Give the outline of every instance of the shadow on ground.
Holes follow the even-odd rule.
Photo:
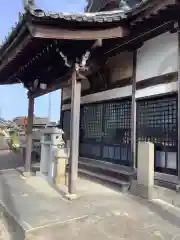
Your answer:
[[[11,150],[1,150],[0,153],[0,192],[1,196],[0,209],[0,239],[11,240],[21,240],[25,239],[25,236],[24,231],[19,225],[6,210],[3,203],[7,203],[11,211],[18,219],[19,217],[12,199],[12,193],[8,184],[1,171],[3,170],[7,170],[14,169],[18,167],[23,166],[23,161],[18,152],[15,152]]]
[[[36,177],[31,177],[26,179],[22,179],[20,174],[14,170],[8,170],[6,171],[0,171],[0,205],[1,219],[0,228],[0,240],[22,240],[26,239],[31,240],[57,240],[61,239],[76,240],[136,240],[142,239],[153,240],[176,240],[180,239],[180,213],[174,214],[166,209],[160,207],[153,203],[131,195],[120,193],[117,187],[115,189],[110,186],[106,186],[83,179],[78,179],[79,194],[81,197],[73,202],[69,202],[62,199],[59,194],[40,178]],[[15,164],[11,159],[14,155],[8,156],[9,161],[4,164],[6,154],[0,153],[0,169],[8,169],[16,168],[18,164],[23,164],[20,160]],[[28,235],[24,231],[16,221],[23,223],[28,231]],[[11,214],[14,218],[4,209],[5,204]],[[49,221],[53,224],[48,225]],[[1,162],[3,167],[1,168]]]
[[[0,192],[1,196],[0,211],[1,216],[0,219],[0,231],[1,229],[0,235],[0,239],[9,240],[23,240],[25,239],[25,235],[24,231],[21,227],[16,221],[20,217],[13,202],[12,198],[12,194],[10,190],[9,186],[6,181],[2,174],[0,172]],[[10,215],[5,208],[3,203],[6,203],[9,207],[11,214],[13,213],[14,216],[16,216],[16,220]]]
[[[134,196],[130,195],[129,195],[133,201],[135,201],[144,206],[148,208],[150,211],[155,213],[164,220],[168,222],[172,225],[175,226],[180,229],[180,209],[177,208],[169,205],[168,203],[164,209],[163,205],[161,206],[156,204],[155,201],[148,201],[139,197]],[[171,212],[172,210],[169,208],[173,208],[173,212]],[[168,207],[169,206],[171,207]]]

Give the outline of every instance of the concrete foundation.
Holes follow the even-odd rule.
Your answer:
[[[141,184],[137,184],[136,189],[137,187],[136,193],[137,191],[137,195],[142,197],[145,198],[149,199],[153,199],[154,195],[154,187],[152,186],[148,186]]]
[[[138,160],[137,177],[137,181],[136,183],[132,183],[133,192],[137,195],[144,198],[151,199],[154,197],[154,151],[154,146],[152,143],[148,142],[139,142],[138,145]]]

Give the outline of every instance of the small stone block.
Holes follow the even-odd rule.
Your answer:
[[[66,159],[58,159],[57,164],[56,180],[56,184],[64,184],[65,186],[66,182],[66,175],[65,177],[66,173]]]
[[[131,182],[130,189],[130,193],[133,195],[137,195],[137,180],[132,180]]]
[[[57,185],[60,184],[66,185],[66,180],[65,176],[60,176],[56,177],[56,183]]]
[[[69,194],[69,193],[64,196],[69,200],[74,200],[78,198],[76,194]]]
[[[30,177],[32,177],[34,175],[30,172],[23,172],[22,175],[27,178]]]
[[[180,190],[180,185],[178,185],[180,184],[176,185],[176,192],[178,192],[179,194]]]
[[[176,193],[176,195],[172,197],[172,204],[177,207],[180,208],[180,197],[179,193]]]

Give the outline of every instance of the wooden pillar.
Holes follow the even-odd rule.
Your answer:
[[[180,33],[178,30],[178,60],[177,58],[178,62],[178,85],[177,83],[178,89],[177,88],[178,94],[178,107],[177,105],[178,109],[177,119],[178,125],[177,123],[178,128],[177,149],[177,162],[178,178],[179,182],[180,180]]]
[[[136,90],[136,51],[134,51],[133,54],[133,67],[132,84],[132,100],[131,117],[131,156],[132,168],[134,169],[136,166],[136,107],[136,100],[135,96]]]
[[[60,91],[60,100],[61,98],[60,105],[60,119],[59,124],[61,129],[62,129],[63,123],[62,113],[63,99],[63,87]]]
[[[34,97],[30,94],[29,93],[29,97],[28,112],[27,126],[26,131],[26,145],[25,162],[24,171],[26,172],[30,172],[31,170],[31,160],[32,144],[32,132],[33,126],[34,110]]]
[[[71,105],[71,115],[70,134],[70,149],[69,168],[69,173],[68,190],[69,194],[76,194],[76,182],[78,175],[78,168],[79,148],[79,136],[80,116],[80,109],[81,89],[81,81],[77,81],[77,73],[75,69],[72,75],[72,86]]]

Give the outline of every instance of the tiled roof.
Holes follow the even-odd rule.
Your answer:
[[[151,0],[140,0],[136,1],[134,0],[134,2],[132,1],[124,0],[118,1],[120,0],[116,0],[119,6],[119,9],[125,12],[125,13],[134,11],[134,9],[138,8],[146,4],[146,3]],[[115,0],[88,0],[87,7],[86,5],[85,11],[90,12],[100,11],[109,3],[113,2]]]
[[[32,8],[30,8],[29,11],[30,14],[35,17],[40,18],[58,19],[62,19],[67,21],[86,22],[111,22],[118,21],[127,17],[125,13],[123,10],[119,10],[103,12],[89,13],[73,13],[67,12],[69,13],[57,12],[46,12],[40,9]]]
[[[43,21],[47,22],[48,21],[57,22],[60,24],[66,22],[78,27],[78,23],[83,23],[83,25],[88,27],[89,28],[96,27],[96,24],[103,27],[104,26],[99,24],[104,23],[104,25],[111,23],[119,24],[120,21],[132,16],[134,12],[135,14],[141,12],[142,8],[147,5],[147,3],[151,2],[156,0],[144,0],[143,0],[133,8],[122,7],[121,9],[111,11],[95,12],[77,13],[73,13],[67,12],[69,13],[57,12],[47,12],[41,9],[40,9],[33,4],[33,0],[26,0],[26,2],[28,2],[25,6],[25,10],[27,11],[23,14],[19,14],[19,20],[12,29],[12,30],[4,40],[0,45],[0,61],[3,59],[7,48],[13,41],[16,37],[23,25],[25,25],[26,21],[27,18],[31,20]]]
[[[122,1],[116,0],[117,1],[111,0],[88,0],[87,7],[86,5],[85,11],[90,12],[96,12],[100,11],[105,8],[108,4],[113,3],[117,3],[114,5],[118,6],[119,9],[125,12],[126,12],[131,9],[130,8],[128,5],[126,0],[120,0]]]
[[[28,14],[29,15],[38,19],[39,19],[64,20],[70,22],[78,22],[91,23],[89,22],[96,23],[102,23],[117,22],[123,19],[127,18],[128,14],[131,13],[132,9],[127,7],[123,7],[117,10],[100,12],[92,12],[78,13],[74,13],[66,12],[68,13],[62,12],[47,12],[41,9],[40,9],[33,4],[27,3],[27,5],[25,5],[25,10],[27,11],[23,14],[19,13],[19,20],[17,24],[16,22],[14,27],[12,27],[12,31],[8,33],[8,36],[6,36],[0,47],[0,51],[1,53],[1,48],[15,37],[18,30],[25,20]],[[136,5],[137,8],[151,0],[143,0],[141,3]]]
[[[68,13],[62,12],[47,12],[41,9],[40,9],[33,5],[28,4],[25,8],[26,12],[22,14],[20,12],[19,15],[19,20],[17,24],[16,22],[14,27],[12,27],[12,31],[8,33],[8,36],[1,42],[0,47],[0,55],[3,53],[6,48],[9,44],[16,36],[19,30],[28,17],[34,18],[36,20],[50,20],[59,21],[63,20],[68,22],[77,23],[81,23],[79,22],[86,23],[92,23],[90,24],[97,23],[103,23],[118,22],[121,20],[126,18],[126,14],[123,10],[119,10],[103,12],[89,13],[74,13],[66,12]]]

